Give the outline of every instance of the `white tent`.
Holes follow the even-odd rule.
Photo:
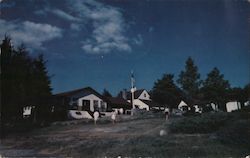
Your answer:
[[[181,101],[178,106],[178,109],[183,110],[183,107],[188,106],[184,101]]]

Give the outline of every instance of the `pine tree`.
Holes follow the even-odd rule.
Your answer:
[[[203,92],[204,98],[207,102],[212,102],[218,105],[220,109],[225,110],[225,105],[227,98],[227,93],[230,87],[230,85],[228,81],[224,79],[224,75],[219,73],[221,72],[215,67],[211,72],[207,74],[207,77],[203,83],[202,94]]]
[[[106,97],[112,97],[111,93],[106,89],[104,89],[102,95]]]
[[[186,60],[185,70],[180,72],[179,79],[177,81],[180,85],[182,89],[190,99],[194,99],[197,95],[199,91],[199,88],[201,84],[200,75],[198,71],[198,68],[194,63],[193,59],[190,57]]]
[[[180,102],[181,94],[180,90],[178,88],[175,84],[173,79],[174,77],[174,75],[172,74],[164,74],[162,78],[162,79],[157,80],[154,84],[154,86],[151,93],[152,95],[152,99],[158,103],[162,105],[166,105],[170,108],[175,108],[178,104]]]
[[[48,113],[48,99],[51,95],[50,78],[46,69],[46,63],[41,55],[37,58],[30,57],[28,52],[24,46],[22,45],[16,49],[12,47],[10,38],[6,36],[1,44],[1,120],[5,122],[14,123],[21,121],[23,117],[23,106],[36,106],[43,110],[46,109]],[[39,106],[44,105],[46,106]]]

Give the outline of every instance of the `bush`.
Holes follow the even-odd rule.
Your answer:
[[[218,131],[216,132],[216,136],[217,134],[219,140],[224,143],[234,145],[239,145],[244,146],[249,149],[250,149],[250,119],[246,119],[244,120],[237,120],[230,122],[229,122],[222,128]]]
[[[206,113],[199,116],[193,117],[185,117],[177,121],[170,124],[170,131],[174,133],[190,133],[188,134],[195,133],[208,133],[213,132],[217,130],[225,124],[228,120],[232,119],[232,118],[229,113],[224,113],[218,112],[220,113]]]

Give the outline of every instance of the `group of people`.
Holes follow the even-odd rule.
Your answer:
[[[116,116],[118,113],[118,111],[117,110],[113,112],[111,116],[112,123],[114,124],[116,120]],[[165,108],[164,112],[165,114],[166,122],[169,118],[170,112],[169,108]],[[99,116],[99,112],[94,112],[94,124],[96,124],[97,119],[98,121]],[[123,109],[120,109],[119,112],[122,113],[123,113]]]
[[[118,113],[118,111],[113,111],[115,112],[112,112],[111,118],[112,120],[113,125],[114,124],[116,120],[116,116]],[[96,123],[99,117],[99,112],[95,111],[97,112],[94,112],[93,117],[94,115],[94,123],[96,126]],[[123,113],[123,109],[120,109],[119,112],[122,113]]]

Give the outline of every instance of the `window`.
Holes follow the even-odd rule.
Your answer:
[[[144,95],[145,99],[147,97],[145,92]]]
[[[94,111],[99,111],[98,102],[98,100],[94,100],[93,102],[94,106]]]
[[[101,110],[100,108],[101,112],[105,112],[106,110],[106,106],[105,102],[101,101]]]
[[[90,100],[82,100],[82,102],[83,110],[90,111]]]

